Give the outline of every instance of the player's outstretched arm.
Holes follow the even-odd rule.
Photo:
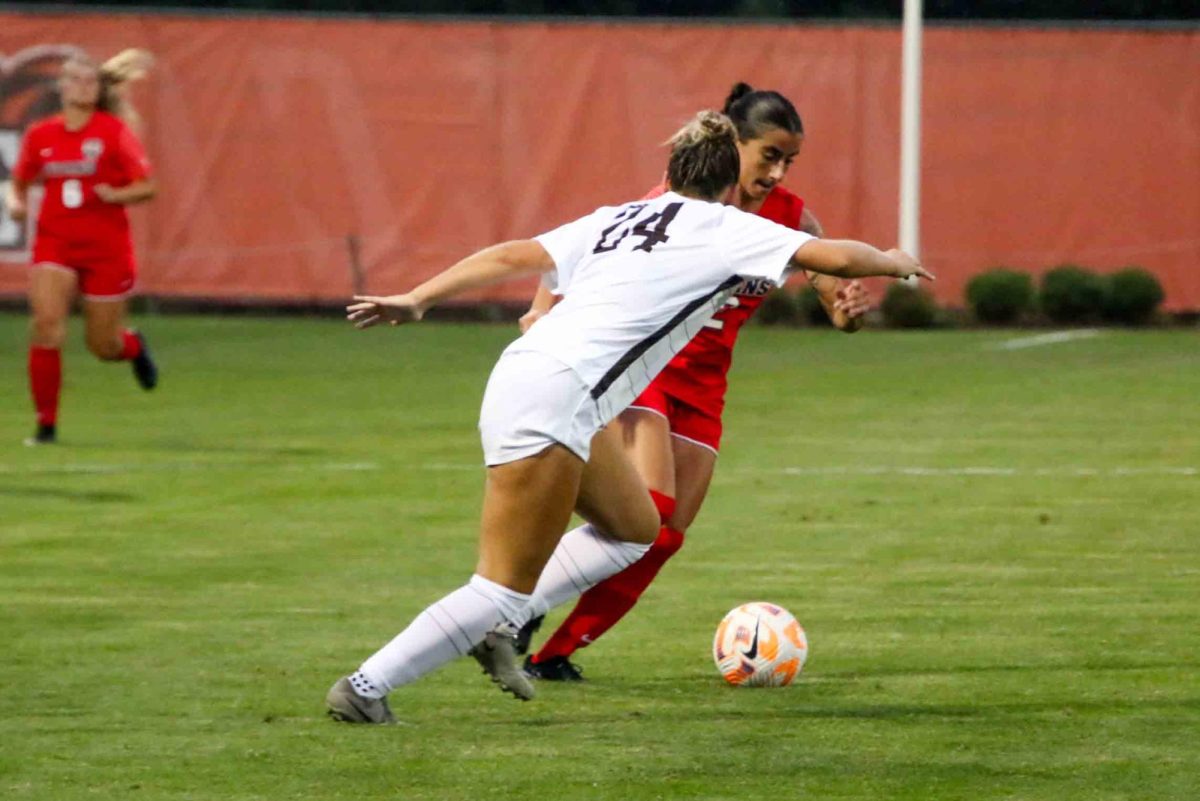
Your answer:
[[[470,290],[529,274],[542,273],[555,269],[555,264],[546,249],[535,240],[516,240],[488,247],[464,259],[406,294],[390,296],[355,296],[355,302],[347,307],[347,318],[360,329],[386,322],[395,325],[420,320],[428,309],[440,302]]]
[[[877,276],[900,278],[915,276],[934,281],[934,276],[926,271],[915,259],[902,251],[895,249],[883,252],[868,244],[852,240],[810,240],[800,247],[792,257],[792,264],[796,267],[810,271],[847,279]]]

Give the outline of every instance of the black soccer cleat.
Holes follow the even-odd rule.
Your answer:
[[[544,616],[537,616],[526,622],[518,632],[516,636],[515,645],[515,650],[518,655],[524,655],[528,652],[533,636],[540,628],[544,620]]]
[[[158,382],[158,369],[151,355],[145,338],[141,332],[133,332],[140,344],[140,352],[132,361],[132,367],[135,378],[143,389],[148,391],[154,389]]]
[[[57,443],[56,424],[39,424],[35,435],[24,440],[24,445],[32,447],[43,445],[53,444]]]
[[[536,679],[544,681],[583,681],[582,668],[571,663],[570,658],[559,656],[553,657],[543,662],[533,663],[533,656],[528,656],[524,664],[524,670],[526,674]]]

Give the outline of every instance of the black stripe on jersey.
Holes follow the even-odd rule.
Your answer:
[[[744,279],[739,276],[733,276],[709,293],[690,302],[683,308],[666,324],[625,353],[604,375],[590,393],[593,399],[599,399],[618,378],[626,372],[630,367],[637,360],[656,343],[667,336],[701,306],[717,295],[740,284]]]

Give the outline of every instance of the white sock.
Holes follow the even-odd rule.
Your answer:
[[[450,661],[465,654],[483,639],[488,632],[501,622],[513,619],[528,602],[530,597],[474,574],[469,583],[426,608],[406,629],[364,662],[350,680],[356,692],[366,697],[379,698],[398,687],[411,682]]]
[[[649,550],[650,545],[617,540],[609,537],[590,524],[586,524],[564,534],[543,571],[529,602],[518,617],[512,619],[513,625],[522,626],[531,618],[546,614],[549,610],[577,597],[605,579],[623,570],[637,561]]]

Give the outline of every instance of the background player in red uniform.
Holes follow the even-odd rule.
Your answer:
[[[130,361],[140,386],[149,390],[157,384],[157,370],[142,335],[125,327],[127,300],[134,287],[136,272],[126,206],[150,199],[157,190],[141,143],[125,122],[113,112],[133,113],[119,87],[129,79],[138,76],[147,64],[140,51],[129,51],[102,67],[82,55],[65,61],[59,81],[63,112],[31,125],[24,137],[6,200],[11,217],[22,221],[28,213],[28,188],[40,181],[45,190],[37,222],[30,275],[29,300],[32,318],[28,371],[37,417],[37,430],[29,445],[55,442],[62,369],[61,354],[71,305],[77,292],[82,294],[87,346],[94,355],[105,361]]]
[[[548,680],[577,680],[581,673],[569,660],[574,651],[595,641],[631,609],[665,563],[680,547],[706,496],[714,470],[722,431],[721,418],[733,348],[740,328],[762,302],[771,287],[764,282],[748,282],[619,418],[626,448],[651,491],[665,523],[651,549],[642,559],[588,591],[539,652],[526,660],[527,673]],[[803,124],[791,101],[775,91],[758,91],[741,82],[733,88],[722,109],[738,127],[740,170],[735,206],[786,226],[821,237],[821,225],[805,206],[803,200],[780,185],[803,142]],[[859,329],[870,298],[858,282],[844,284],[830,276],[808,275],[834,325],[847,333]],[[552,297],[542,289],[521,325],[526,329],[554,303]],[[539,618],[522,633],[525,640],[540,623]],[[655,197],[663,191],[660,187],[649,194]]]

